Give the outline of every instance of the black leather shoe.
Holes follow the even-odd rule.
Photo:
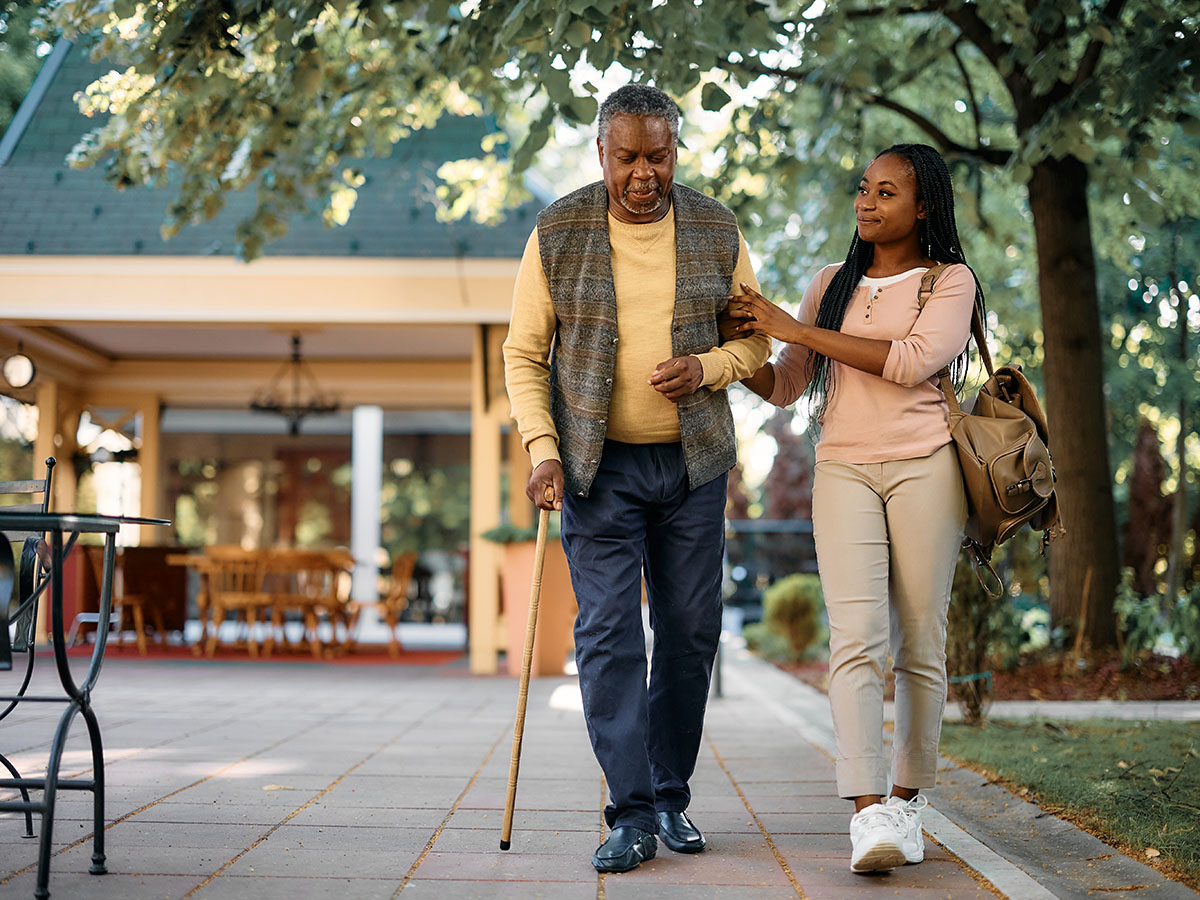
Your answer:
[[[616,873],[630,871],[645,861],[655,857],[657,850],[657,839],[653,834],[633,826],[619,826],[614,828],[608,838],[593,855],[592,864],[598,871]]]
[[[681,853],[697,853],[706,849],[706,841],[703,835],[690,819],[684,811],[659,811],[657,815],[660,836],[664,844],[673,851]]]

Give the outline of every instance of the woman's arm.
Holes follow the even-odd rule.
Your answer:
[[[768,363],[742,381],[750,390],[774,405],[782,407],[792,405],[808,387],[812,353],[809,348],[800,344],[786,343],[772,364]],[[839,266],[834,265],[824,268],[811,282],[805,292],[796,320],[779,310],[781,314],[796,324],[809,324],[815,321],[823,293]],[[733,335],[735,329],[741,325],[747,314],[745,308],[751,297],[747,295],[731,298],[727,313],[729,317],[728,334]],[[763,298],[759,292],[751,288],[752,295]]]
[[[741,384],[763,399],[769,401],[774,393],[776,381],[774,367],[770,362],[766,362],[749,376],[741,380]]]
[[[834,360],[871,374],[882,376],[893,341],[863,338],[801,322],[751,288],[743,285],[746,295],[742,302],[730,309],[731,318],[743,320],[735,327],[735,334],[762,333],[789,344],[800,345]]]

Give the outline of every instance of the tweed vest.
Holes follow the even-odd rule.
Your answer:
[[[586,497],[596,474],[606,434],[617,348],[617,301],[612,271],[608,226],[608,194],[604,182],[592,183],[560,199],[541,212],[537,224],[541,260],[558,322],[551,359],[551,412],[557,430],[567,492]],[[675,218],[676,290],[671,335],[674,356],[705,353],[719,344],[717,317],[729,294],[739,251],[739,235],[735,215],[720,203],[677,183],[671,192]],[[736,445],[732,416],[726,392],[702,387],[676,405],[690,488],[697,488],[736,465]]]

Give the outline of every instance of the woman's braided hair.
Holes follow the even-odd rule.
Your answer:
[[[912,166],[919,199],[925,202],[926,218],[919,220],[920,252],[935,262],[966,263],[957,230],[954,208],[953,185],[948,168],[939,153],[931,145],[906,143],[895,145],[878,154],[876,158],[888,155],[900,156]],[[840,330],[854,290],[873,261],[874,244],[859,239],[856,229],[844,264],[834,276],[822,297],[815,326],[834,330]],[[835,388],[834,370],[826,356],[814,352],[809,358],[810,396],[817,419],[824,413]],[[952,381],[960,386],[966,375],[970,342],[967,347],[951,364]],[[984,295],[976,277],[975,305],[983,322],[986,311]]]

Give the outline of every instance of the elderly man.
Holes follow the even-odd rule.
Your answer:
[[[667,95],[649,86],[629,85],[615,91],[600,107],[597,145],[603,180],[579,189],[544,209],[526,246],[517,279],[510,332],[504,346],[507,386],[514,417],[534,466],[526,492],[539,507],[562,509],[562,537],[579,606],[574,639],[587,730],[611,794],[604,816],[612,832],[591,859],[600,872],[625,872],[656,855],[658,835],[671,850],[689,854],[705,849],[705,839],[686,814],[721,621],[720,595],[727,474],[736,461],[734,428],[725,387],[758,369],[770,353],[769,339],[756,337],[719,344],[717,318],[736,284],[758,286],[733,212],[698,192],[674,183],[680,111]],[[648,688],[640,600],[644,573],[654,638]]]

